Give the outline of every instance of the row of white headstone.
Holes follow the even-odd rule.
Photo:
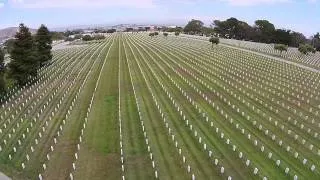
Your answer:
[[[173,81],[171,77],[169,77],[176,86],[180,91],[188,100],[195,108],[196,106],[196,109],[200,111],[198,112],[202,115],[201,113],[202,111],[194,102],[191,97],[188,96],[186,92]],[[209,122],[208,117],[209,116],[203,116],[207,122]],[[251,165],[250,164],[250,160],[247,160],[246,163],[247,166]],[[230,144],[230,140],[226,138],[228,140],[224,141],[227,143],[225,144]],[[243,154],[242,152],[238,153],[240,154],[239,157],[242,158]],[[224,136],[224,133],[221,133],[221,138],[225,137]],[[211,127],[213,127],[213,123],[211,120]],[[197,131],[195,131],[195,136],[197,136]],[[177,71],[176,70],[171,67],[173,71]],[[182,77],[185,81],[186,79]],[[218,133],[219,131],[220,130],[216,131]],[[203,114],[205,114],[204,112]],[[237,146],[233,146],[235,147]],[[232,148],[234,149],[236,148]],[[255,171],[257,171],[256,169]]]
[[[47,126],[48,128],[48,121],[49,123],[50,122],[54,115],[57,111],[59,107],[60,103],[61,105],[61,99],[60,101],[56,106],[54,110],[50,114],[49,121],[47,120],[45,120],[45,124],[42,125],[42,131],[44,134]],[[57,91],[56,91],[49,97],[49,101],[47,101],[47,102],[37,115],[37,118],[36,118],[33,119],[36,124],[37,120],[45,107],[46,107],[46,104],[49,105],[49,103],[54,96]],[[62,97],[62,101],[70,89],[70,86],[69,86],[67,91],[65,91],[63,96]],[[38,139],[36,138],[34,139],[35,143],[35,146],[38,145]],[[26,127],[27,134],[28,136],[29,131],[29,127]],[[38,134],[41,140],[42,134],[40,131]],[[21,142],[19,138],[18,141],[19,147],[21,146]],[[22,138],[25,139],[25,131],[22,135]],[[31,150],[33,153],[34,149],[33,146],[31,146]],[[13,147],[14,153],[16,153],[16,149],[17,148]],[[31,121],[31,123],[31,131],[33,126],[32,123]],[[25,168],[24,162],[22,165],[23,168]],[[61,126],[60,125],[60,130],[62,130]],[[63,122],[65,123],[64,119]],[[67,112],[70,113],[70,111]],[[40,122],[39,122],[40,124],[42,123]],[[72,104],[74,103],[73,101]],[[9,158],[11,161],[10,157]],[[72,74],[71,72],[70,74]],[[23,120],[22,118],[21,120]],[[17,125],[18,127],[18,124]],[[47,156],[48,158],[48,155]]]
[[[241,51],[235,51],[228,48],[224,48],[226,49],[219,49],[219,51],[227,49],[229,51],[222,52],[219,53],[220,57],[224,56],[228,57],[237,58],[237,62],[242,64],[246,64],[246,61],[244,61],[240,58],[246,53]],[[277,64],[281,64],[286,66],[284,67],[288,67],[286,63],[282,63],[276,62],[278,63],[273,63],[272,60],[262,57],[259,57],[255,66],[262,66],[260,65],[268,61],[268,66],[271,66]],[[310,88],[307,89],[305,86],[310,86],[309,83],[303,83],[306,80],[312,80],[311,78],[305,79],[302,78],[303,81],[300,83],[295,85],[298,86],[298,84],[300,89],[302,88],[307,90],[308,92]],[[306,70],[300,69],[293,69],[291,68],[295,66],[289,66],[291,69],[285,71],[291,73],[297,71],[306,72]],[[311,87],[313,87],[313,85],[318,84],[319,80],[319,76],[317,76],[316,81],[317,82],[313,81],[311,84]],[[248,59],[253,60],[252,56],[254,55],[252,54],[247,53],[248,55],[247,54]],[[275,74],[270,74],[270,76],[281,78],[281,74],[277,74],[277,76],[273,75]],[[210,57],[210,53],[207,53],[207,54],[206,58],[211,59],[212,59],[212,54]],[[280,73],[284,71],[279,71],[275,72],[270,70],[270,72],[275,73]],[[264,59],[269,60],[267,61],[261,61],[261,58]],[[300,76],[300,74],[298,73],[294,73],[297,77],[297,75]],[[224,61],[220,61],[220,63],[225,63]],[[293,77],[287,76],[285,77],[290,78],[292,78]],[[319,92],[318,91],[313,91],[318,93],[319,96]],[[289,81],[287,81],[290,83],[293,83]],[[258,58],[255,57],[255,59],[258,59]],[[313,76],[315,75],[313,72]],[[303,84],[303,86],[301,86],[301,84]],[[304,95],[306,94],[301,94]]]
[[[153,154],[152,150],[151,149],[151,144],[152,144],[149,139],[145,128],[144,123],[143,117],[141,112],[139,100],[137,96],[133,80],[131,72],[131,69],[128,60],[128,58],[127,53],[125,48],[126,63],[128,64],[129,75],[130,77],[131,87],[132,87],[135,99],[135,103],[137,108],[140,121],[140,123],[143,133],[145,140],[146,141],[144,141],[147,148],[148,153]],[[153,157],[153,159],[151,159],[152,167],[154,170],[154,174],[156,179],[158,179],[159,176],[158,171],[156,166],[156,162],[154,158],[155,157],[151,156],[149,157]]]
[[[275,125],[277,126],[277,121],[275,121]],[[310,146],[311,150],[313,146],[311,144]],[[280,127],[285,127],[283,126],[282,126]]]
[[[66,114],[65,113],[65,117],[62,121],[62,124],[60,124],[59,129],[57,132],[57,133],[53,140],[53,144],[50,147],[50,149],[46,156],[48,158],[45,160],[49,161],[50,159],[50,152],[51,154],[54,150],[54,147],[57,143],[58,139],[63,132],[63,127],[66,123],[66,119],[71,115],[72,110],[76,103],[75,103],[83,89],[92,69],[93,68],[96,61],[94,61],[91,65],[91,62],[89,61],[85,61],[85,65],[80,67],[82,68],[81,69],[77,76],[73,80],[70,85],[71,88],[72,86],[74,90],[78,86],[75,86],[79,79],[80,75],[86,75],[81,85],[73,99]],[[83,124],[81,131],[81,134],[79,138],[80,143],[82,140],[82,136],[84,132],[85,124]],[[90,53],[90,58],[91,60],[95,53],[96,54],[99,49],[99,48],[95,50],[94,53]],[[80,144],[79,142],[76,146],[77,151],[81,150],[80,149]],[[81,72],[83,71],[87,68],[89,68],[89,73]],[[46,164],[44,163],[43,163],[43,169],[45,172],[46,168]],[[77,158],[78,160],[78,154],[77,152],[74,155],[76,160]],[[43,178],[41,173],[39,173],[39,179],[41,179]],[[72,166],[74,170],[75,168],[75,163],[72,163]],[[87,122],[87,118],[85,118],[84,123],[86,123]],[[70,179],[72,175],[70,172]]]
[[[183,112],[180,108],[180,107],[174,100],[171,95],[166,89],[160,81],[158,77],[153,71],[151,67],[149,66],[147,62],[146,63],[150,68],[151,72],[153,73],[156,78],[158,83],[160,84],[162,89],[166,92],[167,96],[168,96],[175,107],[178,113],[180,113],[180,116],[184,118],[183,119],[190,128],[190,131],[193,132],[194,126],[190,123],[189,125],[189,121],[185,118],[187,117],[183,114]],[[204,138],[200,137],[199,136],[199,141],[198,141],[205,151],[208,151],[208,154],[211,159],[212,157],[212,151],[207,148],[207,144],[202,140]],[[221,174],[224,174],[224,168],[223,166],[219,169],[221,170]],[[198,138],[198,135],[196,129],[194,134],[195,138]],[[215,165],[218,166],[218,159],[215,159]],[[232,177],[230,176],[228,176],[228,179],[232,179]],[[166,127],[169,127],[168,123],[166,123]],[[169,134],[171,131],[171,127],[169,130]],[[158,103],[155,104],[157,105],[159,109],[159,107]],[[161,112],[160,112],[160,113],[164,114]],[[185,160],[185,158],[182,159]],[[150,90],[151,92],[151,89]],[[179,152],[180,154],[180,151]]]
[[[75,153],[74,156],[74,161],[72,164],[72,170],[69,174],[69,178],[72,180],[74,179],[74,171],[76,171],[76,163],[79,157],[80,151],[80,147],[83,141],[84,137],[84,131],[88,123],[89,115],[91,111],[93,102],[94,101],[98,85],[99,85],[100,80],[102,72],[104,66],[106,61],[104,61],[103,65],[100,70],[97,81],[96,82],[94,90],[92,94],[90,102],[86,113],[86,117],[85,117],[81,127],[81,133],[79,136],[79,140],[77,144],[77,148]],[[98,62],[99,57],[100,59],[101,54],[107,46],[108,45],[111,43],[113,44],[114,41],[112,39],[112,42],[108,41],[107,43],[104,43],[101,51],[98,47],[91,56],[90,59],[98,52],[99,52],[98,56],[97,57],[92,64],[89,71],[86,76],[86,77],[83,82],[83,83],[80,88],[77,95],[80,95],[81,90],[84,88],[86,81],[93,70],[93,68],[96,62]],[[109,49],[110,51],[110,46]]]
[[[19,101],[27,98],[30,102],[30,96],[34,97],[34,95],[38,94],[39,89],[44,87],[47,89],[46,90],[50,89],[48,85],[47,84],[48,82],[52,83],[54,81],[53,77],[54,78],[56,79],[61,77],[61,73],[60,70],[66,71],[68,66],[68,68],[73,67],[71,63],[71,66],[69,61],[59,61],[64,63],[59,65],[60,66],[56,66],[54,65],[50,66],[50,71],[46,72],[41,71],[39,76],[41,77],[41,78],[31,85],[31,83],[29,83],[16,93],[15,94],[16,98],[12,97],[10,97],[9,102],[13,101],[12,103],[8,103],[8,101],[4,104],[2,106],[3,110],[4,108],[4,113],[6,113],[6,108],[4,107],[10,108],[7,106],[11,104],[12,109],[18,109],[13,107],[19,105],[23,104],[24,103]],[[32,95],[29,94],[29,98],[27,97],[27,93],[32,93]],[[67,67],[67,63],[67,62],[69,63]],[[35,78],[32,80],[36,80]],[[43,75],[40,74],[43,73]],[[30,85],[32,86],[28,86],[29,85]],[[23,97],[26,96],[25,98]]]
[[[34,85],[34,80],[35,82],[36,78],[32,78],[26,85],[20,88],[16,87],[10,91],[8,95],[7,95],[8,100],[4,103],[2,104],[2,108],[3,110],[11,104],[12,108],[13,106],[12,101],[16,98],[20,99],[19,95],[20,96],[26,95],[26,92],[28,92],[33,88],[37,86],[38,86],[39,82],[42,82],[38,80],[37,81]],[[42,70],[47,68],[43,66],[41,70],[39,70],[39,76],[43,78],[49,75],[49,72]],[[55,70],[55,68],[54,68],[56,63],[54,63],[57,61],[53,61],[55,62],[52,64],[52,69]],[[17,103],[18,102],[15,102],[15,106]],[[51,73],[50,75],[52,75]]]
[[[277,127],[281,128],[284,126],[282,125],[280,126],[276,125],[277,123],[276,121],[275,124]],[[318,135],[318,134],[316,131],[314,134],[314,137],[317,137]],[[302,123],[301,126],[298,128],[303,129],[304,125]],[[309,129],[306,131],[309,133],[311,133],[311,130]],[[245,102],[244,98],[242,101],[245,105],[248,105],[243,102]],[[235,93],[234,95],[232,91],[231,93],[232,95],[236,96]],[[229,90],[230,89],[227,89],[227,93]],[[213,79],[211,78],[210,78],[211,80]],[[238,99],[240,97],[239,95]],[[295,123],[296,125],[296,120]],[[224,88],[225,90],[225,87]],[[254,109],[254,106],[253,107]]]
[[[283,127],[282,125],[281,127]],[[308,129],[308,131],[309,131],[309,130]],[[315,133],[315,135],[316,135],[316,134]]]
[[[134,58],[136,61],[140,71],[147,85],[147,89],[148,89],[152,96],[153,101],[155,104],[159,113],[160,113],[164,123],[165,127],[168,131],[168,136],[171,137],[171,138],[175,145],[175,147],[178,151],[179,156],[182,157],[182,163],[186,165],[185,168],[187,169],[187,173],[192,175],[191,176],[192,180],[196,180],[196,176],[192,172],[191,168],[192,169],[190,164],[187,164],[186,156],[183,155],[181,146],[180,148],[179,145],[179,144],[175,137],[176,137],[173,132],[173,130],[172,128],[167,121],[165,116],[152,90],[145,76],[145,74],[141,68],[140,63],[137,61],[135,53],[132,49],[130,44],[128,43],[129,46],[131,50],[134,55]],[[134,44],[132,45],[136,47]]]
[[[264,149],[264,147],[263,145],[261,149]],[[206,96],[206,98],[207,98],[207,97]],[[243,130],[243,129],[242,128],[242,130]],[[313,166],[314,168],[314,165]]]

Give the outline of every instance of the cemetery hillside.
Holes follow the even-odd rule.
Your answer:
[[[320,180],[320,36],[318,32],[308,37],[297,31],[281,28],[266,20],[255,20],[253,25],[233,17],[225,20],[211,20],[210,25],[192,17],[183,25],[151,25],[131,24],[79,26],[62,30],[53,26],[39,23],[36,27],[27,18],[17,27],[8,28],[3,31],[0,47],[0,180],[189,180]],[[7,6],[12,9],[42,11],[38,5],[21,2],[21,6],[14,6],[15,1],[0,1],[0,13]],[[61,2],[52,6],[45,0],[44,8],[58,10],[69,3]],[[92,14],[94,10],[104,11],[98,2],[88,8]],[[154,4],[139,9],[152,8],[151,18],[158,12]],[[122,1],[109,6],[116,7],[127,1]],[[133,0],[130,5],[136,6],[139,1]],[[79,0],[77,6],[87,1]],[[120,13],[126,14],[124,6]],[[239,8],[248,8],[233,4]],[[10,23],[4,20],[0,24]]]

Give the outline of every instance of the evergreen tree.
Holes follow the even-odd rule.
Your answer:
[[[5,71],[4,64],[4,55],[5,55],[2,49],[0,47],[0,96],[1,94],[5,89],[4,74],[4,69]]]
[[[16,33],[15,38],[16,39],[13,45],[13,49],[10,53],[12,61],[9,64],[9,75],[15,80],[16,80],[19,85],[25,85],[27,82],[29,77],[34,77],[37,75],[37,71],[39,68],[39,62],[37,57],[36,56],[36,49],[30,32],[28,26],[27,28],[24,24],[20,24],[19,27],[19,31]]]
[[[52,37],[48,29],[43,23],[37,31],[37,33],[35,37],[35,43],[37,51],[37,55],[40,66],[42,66],[44,65],[51,60],[52,60],[52,56],[51,52],[52,46]]]

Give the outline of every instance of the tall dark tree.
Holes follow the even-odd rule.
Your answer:
[[[9,75],[15,80],[16,80],[19,85],[25,85],[27,82],[29,77],[36,77],[37,73],[37,69],[38,70],[40,65],[37,57],[36,48],[34,44],[33,39],[30,32],[28,26],[27,28],[24,24],[20,24],[19,27],[19,31],[16,33],[15,38],[16,39],[13,45],[13,48],[10,54],[12,59],[10,63],[9,64]]]
[[[41,67],[42,66],[46,64],[46,63],[52,60],[52,55],[51,51],[52,47],[52,38],[51,34],[46,26],[42,24],[38,30],[36,35],[35,38],[35,45],[36,45],[38,61],[39,61]]]
[[[5,69],[4,64],[4,55],[5,55],[3,50],[2,49],[1,47],[0,49],[0,95],[3,91],[4,92],[5,88],[4,75],[4,71]]]
[[[190,20],[186,26],[185,25],[184,32],[192,34],[197,34],[202,32],[202,30],[204,23],[202,21],[193,19],[191,21]]]
[[[253,35],[254,32],[252,27],[245,22],[244,22],[232,17],[224,21],[215,20],[212,25],[214,27],[214,31],[216,32],[223,37],[227,38],[242,39],[250,40]]]
[[[4,46],[6,53],[10,53],[12,51],[15,39],[9,39],[5,41]]]
[[[260,42],[269,43],[271,43],[273,40],[274,39],[273,35],[275,31],[275,26],[273,24],[266,20],[256,20],[255,23],[255,28],[257,33],[257,37]]]
[[[307,39],[302,33],[296,32],[291,32],[290,37],[291,35],[291,41],[289,45],[289,46],[298,47],[299,47],[299,45],[304,43],[308,40]]]
[[[318,51],[320,51],[320,33],[319,32],[313,36],[311,42],[314,48]]]
[[[276,29],[274,32],[273,36],[273,40],[270,42],[281,44],[289,45],[291,42],[291,36],[290,32],[291,32],[290,30],[280,29]]]
[[[4,68],[4,56],[5,56],[4,52],[0,46],[0,70],[1,72]]]
[[[202,33],[208,37],[215,34],[215,32],[213,28],[211,27],[203,27],[202,29]]]

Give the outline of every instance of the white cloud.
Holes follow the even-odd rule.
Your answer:
[[[251,6],[265,4],[271,4],[284,3],[292,1],[290,0],[220,0],[223,1],[230,3],[229,4],[237,6]]]
[[[220,0],[223,1],[230,3],[228,4],[239,6],[248,6],[264,4],[271,4],[282,3],[289,2],[292,0]]]
[[[11,0],[10,3],[12,6],[20,8],[92,8],[92,7],[96,8],[121,6],[122,7],[128,7],[145,8],[149,8],[154,7],[153,1],[151,0]]]

